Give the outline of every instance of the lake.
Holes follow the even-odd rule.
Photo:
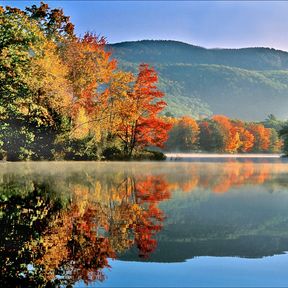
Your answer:
[[[287,287],[288,247],[288,161],[279,158],[239,159],[226,158],[221,160],[199,158],[193,161],[139,162],[54,162],[0,163],[1,230],[0,245],[1,287],[69,286],[82,287],[138,287],[249,287],[253,286],[270,287]]]

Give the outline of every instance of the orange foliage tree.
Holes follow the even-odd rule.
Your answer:
[[[143,148],[149,146],[155,146],[162,147],[167,138],[167,133],[171,125],[162,119],[157,115],[165,108],[166,104],[162,99],[164,95],[156,86],[158,79],[157,74],[154,69],[145,64],[141,64],[139,68],[139,73],[136,78],[130,73],[118,70],[117,69],[116,61],[110,58],[111,54],[105,48],[106,42],[104,38],[99,38],[92,34],[88,33],[83,37],[70,42],[64,50],[63,56],[69,69],[69,78],[72,84],[73,97],[74,101],[73,108],[73,116],[74,126],[72,136],[79,139],[92,135],[93,141],[103,146],[117,145],[116,138],[120,142],[123,149],[123,154],[130,159],[135,148]]]
[[[253,151],[258,152],[267,152],[269,151],[270,141],[271,130],[270,128],[266,128],[263,126],[265,125],[252,123],[248,125],[248,129],[251,134],[253,134],[254,138],[254,140]]]
[[[238,120],[239,121],[234,121],[233,124],[235,128],[239,135],[240,141],[240,145],[238,151],[241,152],[250,152],[252,149],[254,145],[254,140],[255,138],[253,134],[247,130],[243,122]]]
[[[139,73],[131,91],[127,95],[126,105],[120,110],[120,123],[119,123],[117,135],[122,143],[124,154],[129,158],[131,157],[136,147],[137,148],[142,148],[152,146],[163,147],[164,142],[168,139],[168,131],[171,127],[171,125],[159,117],[159,113],[165,108],[166,102],[159,99],[162,99],[164,95],[161,91],[159,91],[156,85],[158,78],[157,74],[154,69],[145,64],[141,64],[139,67]]]
[[[223,130],[224,140],[224,149],[222,149],[226,152],[233,153],[237,152],[238,148],[240,147],[241,143],[238,131],[237,130],[233,125],[228,117],[221,115],[216,115],[211,118],[215,121],[220,125],[222,132]]]
[[[98,123],[105,118],[104,112],[107,110],[107,102],[109,95],[108,85],[116,68],[116,60],[110,59],[111,53],[105,51],[106,40],[102,37],[100,38],[95,35],[87,32],[82,38],[75,39],[67,43],[62,51],[62,56],[69,71],[68,78],[70,81],[72,89],[73,105],[71,108],[74,125],[72,132],[76,138],[80,138],[86,136],[89,132],[93,131],[93,127]]]
[[[168,121],[174,126],[170,131],[168,140],[165,145],[167,150],[172,151],[181,151],[185,152],[199,149],[203,151],[212,152],[232,153],[261,152],[280,153],[283,144],[277,132],[274,128],[267,128],[262,124],[251,122],[246,122],[238,120],[234,120],[222,115],[214,115],[211,119],[207,119],[196,121],[188,117],[176,118],[168,118]],[[194,143],[198,144],[193,147]]]
[[[182,117],[176,121],[174,121],[173,126],[169,133],[169,137],[167,142],[165,143],[165,147],[166,149],[171,151],[176,150],[187,152],[195,150],[198,148],[199,136],[200,129],[196,121],[192,118],[187,116]]]

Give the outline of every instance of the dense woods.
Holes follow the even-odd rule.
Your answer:
[[[169,133],[169,138],[165,145],[165,149],[169,151],[179,151],[184,152],[199,151],[223,153],[246,153],[251,152],[280,153],[283,145],[282,140],[278,135],[279,129],[285,125],[285,123],[278,120],[271,114],[263,123],[250,122],[246,122],[238,120],[234,120],[222,115],[215,115],[210,118],[197,121],[190,117],[174,118],[169,118],[169,120],[173,126]]]

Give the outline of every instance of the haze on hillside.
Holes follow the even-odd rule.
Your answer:
[[[198,118],[213,114],[224,114],[230,117],[248,120],[263,120],[268,114],[272,113],[283,119],[287,118],[288,92],[288,53],[280,50],[265,48],[221,49],[207,49],[178,41],[144,40],[145,41],[126,42],[109,45],[113,55],[119,62],[121,68],[136,71],[138,64],[144,62],[154,66],[160,77],[159,87],[165,92],[168,105],[166,112],[171,112],[174,116],[189,115]]]

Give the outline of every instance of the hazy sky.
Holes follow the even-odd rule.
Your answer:
[[[288,51],[288,2],[264,1],[230,1],[135,1],[46,1],[52,7],[62,7],[67,15],[71,15],[71,20],[76,26],[76,33],[81,34],[88,30],[105,36],[110,43],[133,40],[150,39],[172,39],[206,47],[253,47],[258,46],[271,47]],[[8,5],[21,8],[32,4],[39,3],[39,1],[0,1],[0,5]]]

